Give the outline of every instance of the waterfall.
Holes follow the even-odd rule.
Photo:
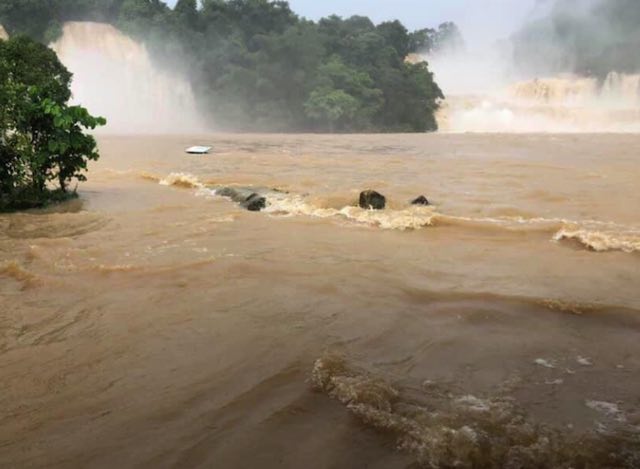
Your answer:
[[[69,22],[64,25],[62,37],[51,46],[65,65],[74,75],[72,87],[73,101],[87,107],[92,114],[107,117],[108,123],[103,132],[132,134],[143,133],[193,133],[205,131],[203,121],[198,112],[190,83],[183,74],[160,70],[153,64],[145,47],[108,24],[84,22]]]
[[[567,75],[519,82],[489,93],[448,95],[438,116],[441,130],[457,132],[631,132],[640,132],[640,75],[611,72],[605,79]]]

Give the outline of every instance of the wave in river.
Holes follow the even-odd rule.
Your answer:
[[[30,288],[39,284],[39,277],[25,268],[20,262],[14,260],[11,261],[0,263],[0,277],[5,276],[13,279],[18,282],[22,283],[24,289]]]
[[[340,220],[387,230],[414,230],[427,227],[453,227],[471,229],[479,231],[505,231],[548,235],[551,240],[558,242],[576,243],[581,247],[595,252],[618,251],[629,253],[640,252],[640,230],[612,223],[593,220],[576,221],[559,218],[549,218],[512,216],[496,217],[468,217],[439,213],[436,206],[409,206],[401,208],[388,208],[382,211],[361,209],[356,203],[345,202],[344,198],[327,199],[323,202],[306,196],[273,190],[268,190],[263,194],[267,200],[267,206],[263,211],[272,216],[305,216]],[[197,189],[196,195],[207,197],[219,197],[215,184],[204,183],[190,173],[172,173],[162,178],[145,173],[140,177],[155,181],[162,185],[182,188]],[[261,188],[254,188],[255,192],[261,192]]]
[[[195,188],[199,189],[205,187],[205,185],[199,181],[199,180],[196,176],[186,173],[170,173],[167,177],[163,178],[158,178],[149,174],[144,174],[142,177],[146,179],[155,180],[161,185],[167,186],[171,186],[187,188]]]
[[[587,248],[596,252],[615,251],[620,251],[628,253],[640,252],[640,233],[636,232],[620,233],[581,229],[566,227],[558,231],[554,236],[554,240],[559,241],[574,241]]]
[[[444,385],[428,381],[423,384],[421,389],[404,389],[351,365],[343,356],[327,355],[317,360],[312,371],[312,383],[315,388],[340,402],[365,425],[395,438],[399,449],[413,454],[419,464],[428,467],[459,467],[463,468],[484,467],[520,468],[525,467],[582,467],[585,460],[595,467],[610,467],[631,468],[640,465],[640,433],[626,431],[624,413],[617,404],[600,401],[586,400],[585,406],[600,413],[610,421],[611,430],[601,427],[600,431],[578,434],[548,428],[534,424],[509,395],[507,385],[504,393],[488,398],[458,393]]]

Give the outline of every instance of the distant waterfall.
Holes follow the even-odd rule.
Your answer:
[[[74,75],[72,89],[74,101],[88,108],[92,114],[107,117],[108,124],[104,131],[110,133],[177,133],[202,132],[205,128],[203,121],[199,116],[190,84],[183,76],[162,71],[154,67],[145,48],[110,25],[86,22],[70,22],[65,24],[61,38],[51,46],[58,54],[61,60]]]
[[[444,131],[465,132],[640,132],[640,75],[611,72],[604,78],[563,74],[520,81],[513,78],[508,62],[503,58],[493,56],[479,57],[461,55],[457,56],[427,57],[436,79],[447,97],[438,113],[439,128]]]
[[[520,82],[506,87],[501,91],[488,94],[460,95],[449,95],[438,115],[441,130],[457,132],[628,132],[640,133],[640,75],[628,75],[611,72],[604,81],[588,77],[564,76]]]

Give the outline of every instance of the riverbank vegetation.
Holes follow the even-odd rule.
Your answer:
[[[437,28],[410,32],[397,20],[376,25],[369,18],[358,16],[345,19],[332,16],[313,22],[297,16],[285,1],[251,0],[179,0],[173,10],[160,0],[5,0],[0,7],[0,20],[11,33],[21,32],[47,44],[58,36],[65,21],[98,21],[110,23],[146,44],[156,62],[174,68],[187,70],[200,106],[214,118],[217,126],[233,130],[274,131],[322,131],[349,132],[432,131],[438,129],[434,115],[443,96],[426,62],[410,63],[406,59],[410,53],[429,51],[460,41],[459,30],[450,22]]]
[[[105,123],[104,119],[92,116],[82,106],[69,106],[71,75],[51,49],[24,36],[17,36],[5,41],[0,40],[0,211],[24,209],[43,206],[49,203],[75,196],[75,190],[70,190],[71,182],[85,180],[84,171],[89,160],[96,160],[99,156],[94,138],[84,133],[85,129],[93,129]]]

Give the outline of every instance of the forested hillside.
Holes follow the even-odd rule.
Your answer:
[[[437,128],[434,114],[443,95],[426,63],[411,64],[404,60],[409,53],[432,50],[452,41],[460,41],[456,26],[447,22],[439,28],[409,32],[398,20],[375,25],[369,18],[357,16],[345,19],[333,15],[314,23],[296,15],[285,1],[251,0],[180,0],[173,10],[159,0],[4,0],[0,5],[0,21],[11,34],[23,33],[48,44],[61,33],[61,25],[66,21],[95,21],[108,22],[145,43],[158,63],[187,70],[202,110],[214,117],[218,126],[234,130],[371,132],[384,131],[431,131]]]

